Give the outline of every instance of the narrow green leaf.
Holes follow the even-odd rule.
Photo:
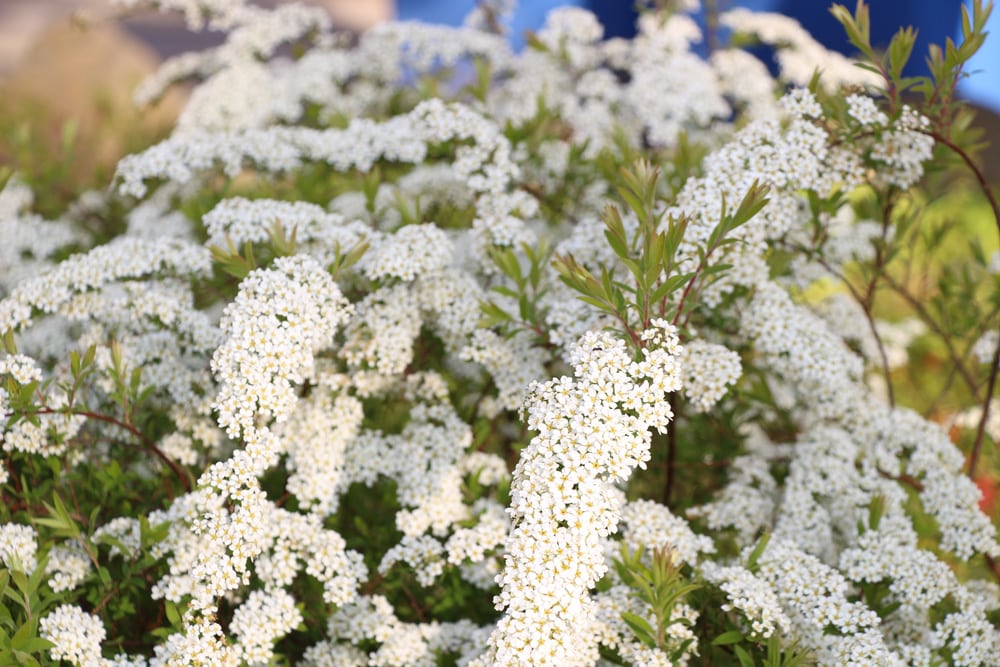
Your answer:
[[[765,533],[760,539],[748,557],[746,566],[751,572],[755,572],[757,567],[757,563],[759,559],[763,554],[769,542],[771,536],[770,533]]]
[[[518,299],[518,304],[520,319],[526,322],[532,322],[534,319],[534,309],[526,294],[522,294]]]
[[[170,601],[166,601],[164,609],[168,622],[173,626],[180,625],[182,620],[181,615],[177,608],[176,604]]]
[[[621,617],[626,624],[631,628],[637,639],[650,648],[656,648],[656,641],[653,628],[645,619],[635,614],[628,612],[622,612]]]
[[[692,637],[682,642],[670,655],[671,663],[674,664],[678,664],[695,640]]]
[[[716,646],[720,646],[734,644],[743,641],[744,635],[738,630],[732,630],[724,633],[715,638],[711,643]]]
[[[21,625],[11,638],[11,642],[10,645],[12,649],[23,650],[23,644],[27,642],[34,633],[33,628],[34,623],[30,620],[28,620]]]
[[[4,349],[7,353],[12,355],[17,353],[17,348],[15,342],[13,329],[9,329],[4,332],[3,337],[3,343]]]
[[[872,530],[877,530],[881,520],[885,512],[886,501],[885,497],[880,494],[874,496],[871,500],[869,504],[868,524]]]
[[[40,653],[48,650],[54,647],[54,643],[41,637],[33,637],[26,640],[18,649],[26,653]]]
[[[751,655],[739,645],[734,645],[733,649],[742,667],[754,667],[754,661]]]
[[[82,362],[83,366],[87,367],[91,366],[94,362],[96,355],[96,344],[91,344],[87,349],[84,354]]]
[[[916,38],[916,33],[912,27],[900,28],[890,43],[888,52],[890,71],[890,75],[894,81],[899,81],[905,66],[910,59]]]

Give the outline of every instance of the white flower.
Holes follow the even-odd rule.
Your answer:
[[[49,651],[53,659],[68,661],[80,667],[102,667],[104,663],[101,652],[100,644],[105,639],[106,631],[100,619],[85,612],[78,606],[66,604],[60,606],[42,618],[39,623],[39,636],[55,644]]]
[[[497,577],[502,589],[495,602],[505,613],[491,636],[482,664],[587,665],[598,659],[596,609],[588,591],[607,570],[601,539],[616,531],[623,499],[612,483],[623,479],[649,458],[650,427],[664,431],[672,415],[664,395],[680,388],[679,345],[674,327],[658,319],[641,336],[645,344],[641,361],[631,360],[624,342],[605,333],[587,333],[571,351],[575,378],[562,377],[533,387],[526,407],[528,427],[537,433],[516,464],[511,491],[512,530],[507,541],[506,569]]]
[[[10,523],[0,525],[0,556],[6,568],[14,569],[15,567],[28,575],[37,568],[37,544],[35,531],[29,526]]]
[[[273,657],[273,644],[301,623],[303,619],[301,612],[296,608],[294,598],[284,590],[267,591],[252,591],[247,599],[234,611],[230,627],[231,632],[238,637],[238,646],[243,660],[252,665],[268,665]]]
[[[735,384],[742,372],[741,362],[738,354],[721,345],[698,340],[694,340],[685,344],[682,362],[685,378],[684,390],[685,394],[699,412],[710,410],[726,392],[728,386]]]

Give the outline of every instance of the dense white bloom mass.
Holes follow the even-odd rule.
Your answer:
[[[978,556],[1000,557],[1000,544],[962,455],[943,428],[869,390],[873,367],[904,367],[919,337],[936,333],[909,320],[885,323],[827,284],[896,246],[896,215],[867,220],[858,188],[890,194],[899,217],[933,153],[930,120],[906,105],[887,114],[878,76],[827,50],[787,17],[735,9],[720,14],[720,27],[774,46],[779,75],[735,43],[701,55],[697,0],[661,4],[641,14],[635,39],[607,39],[595,15],[578,7],[553,10],[524,53],[514,54],[502,36],[509,0],[483,1],[462,28],[389,22],[355,37],[336,33],[321,8],[286,2],[269,9],[244,0],[149,0],[222,41],[210,49],[169,59],[136,93],[146,103],[185,78],[196,82],[170,137],[120,161],[111,191],[88,193],[57,221],[34,214],[31,191],[15,177],[0,190],[0,475],[4,498],[52,470],[56,493],[88,498],[69,476],[82,462],[153,491],[134,517],[73,507],[91,535],[53,539],[50,523],[13,524],[35,507],[7,511],[0,526],[0,562],[36,575],[61,603],[37,622],[52,659],[83,665],[265,665],[292,660],[279,647],[294,644],[304,664],[322,666],[590,666],[609,650],[629,665],[690,665],[715,651],[700,638],[738,628],[751,651],[771,637],[786,649],[795,641],[820,666],[993,666],[1000,651],[1000,590],[976,577]],[[722,609],[705,610],[683,596],[664,620],[612,564],[623,547],[647,564],[664,548],[684,584],[696,578]],[[139,566],[151,589],[120,588],[171,620],[140,653],[105,659],[110,646],[128,646],[114,596],[94,605],[98,579]],[[649,286],[680,277],[681,287],[647,303],[638,285],[650,216],[666,235],[684,229],[669,269],[646,272]],[[622,204],[617,174],[637,155],[651,157],[659,175],[650,211]],[[955,355],[989,365],[999,342],[993,320],[971,328]],[[754,186],[768,192],[761,210],[720,239],[715,233]],[[606,294],[582,296],[550,259],[571,256]],[[609,202],[621,208],[624,251],[605,222]],[[985,400],[953,418],[956,425],[978,429]],[[634,628],[668,622],[653,647]],[[1000,434],[1000,404],[994,399],[985,433]],[[94,357],[84,373],[67,351]],[[124,397],[123,377],[136,377],[135,396]],[[93,239],[120,227],[124,232],[102,246]],[[667,469],[665,489],[648,489]],[[653,459],[647,478],[628,484]]]
[[[273,643],[285,635],[303,620],[301,613],[295,606],[295,599],[283,589],[269,593],[255,590],[234,613],[230,628],[233,634],[237,636],[242,659],[252,665],[267,665],[273,657]]]
[[[141,278],[163,273],[184,276],[207,274],[210,269],[209,255],[206,250],[177,239],[143,240],[122,237],[87,253],[74,255],[50,271],[21,283],[0,304],[0,331],[15,330],[30,325],[35,310],[44,313],[60,313],[72,317],[75,313],[72,306],[74,297],[118,281]]]
[[[640,361],[631,359],[624,341],[596,332],[584,336],[571,351],[576,377],[562,377],[533,387],[526,406],[528,427],[538,433],[522,453],[514,473],[510,509],[513,525],[507,544],[506,569],[497,577],[502,589],[496,605],[506,611],[490,639],[490,649],[477,665],[588,665],[597,660],[596,609],[587,592],[607,570],[601,540],[616,531],[623,499],[612,483],[627,479],[633,469],[648,460],[652,427],[663,432],[673,415],[665,395],[680,389],[679,345],[675,329],[664,321],[653,321],[653,327],[641,333],[644,344]]]
[[[32,573],[37,565],[37,544],[34,530],[30,526],[8,523],[0,526],[0,556],[6,568],[19,570],[26,573]]]
[[[725,393],[728,387],[734,384],[739,378],[742,371],[739,355],[723,346],[699,340],[692,340],[685,345],[682,363],[685,377],[684,393],[699,411],[706,411],[716,404]]]
[[[739,566],[731,566],[721,567],[712,563],[706,563],[702,569],[702,574],[707,580],[717,584],[726,594],[731,603],[721,607],[725,611],[736,609],[745,616],[750,623],[750,629],[754,635],[766,638],[778,631],[790,632],[792,628],[791,620],[786,615],[773,589],[748,570]]]
[[[277,259],[274,269],[254,271],[244,280],[239,294],[223,316],[222,327],[228,338],[213,356],[212,367],[222,386],[216,402],[220,424],[232,438],[254,432],[257,414],[282,421],[286,419],[295,401],[294,385],[312,373],[313,353],[330,344],[335,332],[347,315],[347,304],[327,272],[313,260],[304,256]]]
[[[100,667],[105,664],[101,652],[101,642],[106,638],[106,631],[100,619],[77,606],[66,604],[60,606],[42,618],[39,623],[39,636],[52,642],[55,646],[49,650],[55,660],[65,660],[81,667]]]

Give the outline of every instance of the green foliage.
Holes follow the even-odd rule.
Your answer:
[[[754,183],[734,211],[728,210],[724,201],[719,222],[713,229],[704,246],[696,245],[697,263],[693,271],[682,272],[678,257],[689,222],[683,218],[664,220],[664,211],[659,194],[660,172],[646,161],[639,161],[629,169],[621,168],[618,195],[638,221],[638,228],[632,236],[628,233],[620,210],[615,205],[608,205],[601,216],[606,226],[605,237],[620,261],[620,266],[601,266],[596,272],[582,265],[569,255],[556,257],[553,264],[562,281],[579,294],[579,299],[615,317],[629,334],[633,343],[638,344],[637,332],[648,328],[653,317],[663,318],[683,328],[688,325],[704,289],[730,267],[725,263],[713,261],[713,257],[722,247],[739,242],[732,233],[751,220],[767,203],[767,187]],[[625,279],[618,279],[624,268],[631,275]]]
[[[48,663],[47,652],[54,644],[38,636],[38,624],[41,617],[53,606],[57,598],[46,594],[42,588],[45,563],[44,559],[32,573],[26,573],[15,564],[12,569],[0,568],[0,665],[18,665],[35,666]]]
[[[622,582],[634,590],[637,598],[649,607],[652,623],[642,616],[629,612],[622,612],[622,618],[635,634],[636,638],[647,646],[669,652],[672,661],[677,661],[687,650],[692,640],[686,640],[678,646],[669,646],[667,630],[673,625],[692,625],[690,620],[675,613],[677,605],[689,594],[700,586],[686,580],[681,571],[682,567],[677,554],[671,547],[657,547],[650,553],[647,565],[644,550],[641,546],[632,553],[624,543],[620,549],[620,557],[614,561],[617,573]]]

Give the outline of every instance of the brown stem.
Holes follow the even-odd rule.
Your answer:
[[[668,425],[667,436],[667,447],[666,478],[663,493],[663,504],[669,507],[675,482],[676,464],[677,436],[676,432],[677,418],[677,404],[676,393],[671,393],[669,401],[671,410],[673,416],[671,421]]]
[[[704,4],[705,26],[705,38],[704,42],[707,49],[707,55],[710,56],[720,49],[720,39],[719,35],[720,19],[720,9],[718,0],[707,0]]]
[[[420,623],[425,623],[427,620],[426,614],[423,608],[417,599],[406,585],[402,585],[401,589],[406,597],[417,618]]]
[[[924,488],[923,484],[916,478],[906,474],[894,475],[879,468],[878,472],[881,477],[901,483],[902,483],[912,488],[918,492],[922,492]]]
[[[1000,204],[981,170],[968,153],[949,138],[936,131],[923,131],[924,134],[933,138],[939,143],[947,147],[959,156],[967,166],[973,174],[990,205],[994,218],[998,233],[1000,233]]]
[[[135,426],[111,416],[84,410],[72,410],[68,411],[45,407],[38,410],[33,414],[68,414],[80,416],[114,425],[127,431],[139,439],[143,447],[152,453],[171,469],[180,481],[188,493],[192,490],[191,480],[182,467],[171,459]]]
[[[983,400],[982,413],[978,423],[975,438],[970,456],[968,473],[970,478],[975,478],[977,465],[985,435],[985,429],[989,416],[994,391],[1000,366],[1000,341],[999,339],[992,358],[992,364],[986,390],[986,395]]]
[[[888,394],[887,398],[890,406],[895,407],[895,397],[887,355],[880,335],[878,331],[873,317],[870,299],[874,292],[874,287],[877,277],[872,279],[867,291],[867,296],[862,296],[849,281],[845,275],[838,271],[822,258],[818,258],[818,262],[823,268],[843,282],[851,295],[861,308],[865,316],[866,321],[875,341],[879,355],[881,368],[884,376]]]
[[[91,613],[95,614],[99,614],[112,598],[117,594],[119,590],[119,586],[116,584],[111,587],[111,589],[94,608]]]
[[[369,596],[377,589],[384,579],[384,575],[377,572],[375,576],[363,586],[360,592],[364,596]]]
[[[898,283],[887,274],[884,277],[885,283],[904,299],[914,310],[918,316],[943,342],[953,364],[975,399],[979,400],[978,384],[965,366],[964,362],[955,349],[951,339],[930,314],[922,303],[906,290],[904,286]]]
[[[930,136],[937,142],[947,147],[960,157],[973,174],[987,199],[992,211],[996,228],[1000,235],[1000,204],[981,170],[968,152],[954,142],[947,136],[937,131],[923,131],[926,135]],[[968,475],[974,478],[985,433],[985,428],[989,415],[993,393],[995,388],[1000,360],[1000,342],[999,340],[992,359],[992,365],[984,399],[981,417],[977,426],[977,431],[970,457]]]
[[[681,328],[679,321],[683,311],[685,303],[692,291],[696,281],[705,266],[709,253],[706,253],[705,259],[700,263],[687,283],[678,303],[677,310],[672,324]]]
[[[990,570],[996,579],[1000,581],[1000,566],[995,559],[988,554],[984,554],[984,558],[987,565]]]
[[[534,333],[540,339],[538,342],[539,346],[547,350],[552,350],[556,349],[556,345],[551,342],[548,331],[542,325],[522,320],[513,320],[514,324]]]

